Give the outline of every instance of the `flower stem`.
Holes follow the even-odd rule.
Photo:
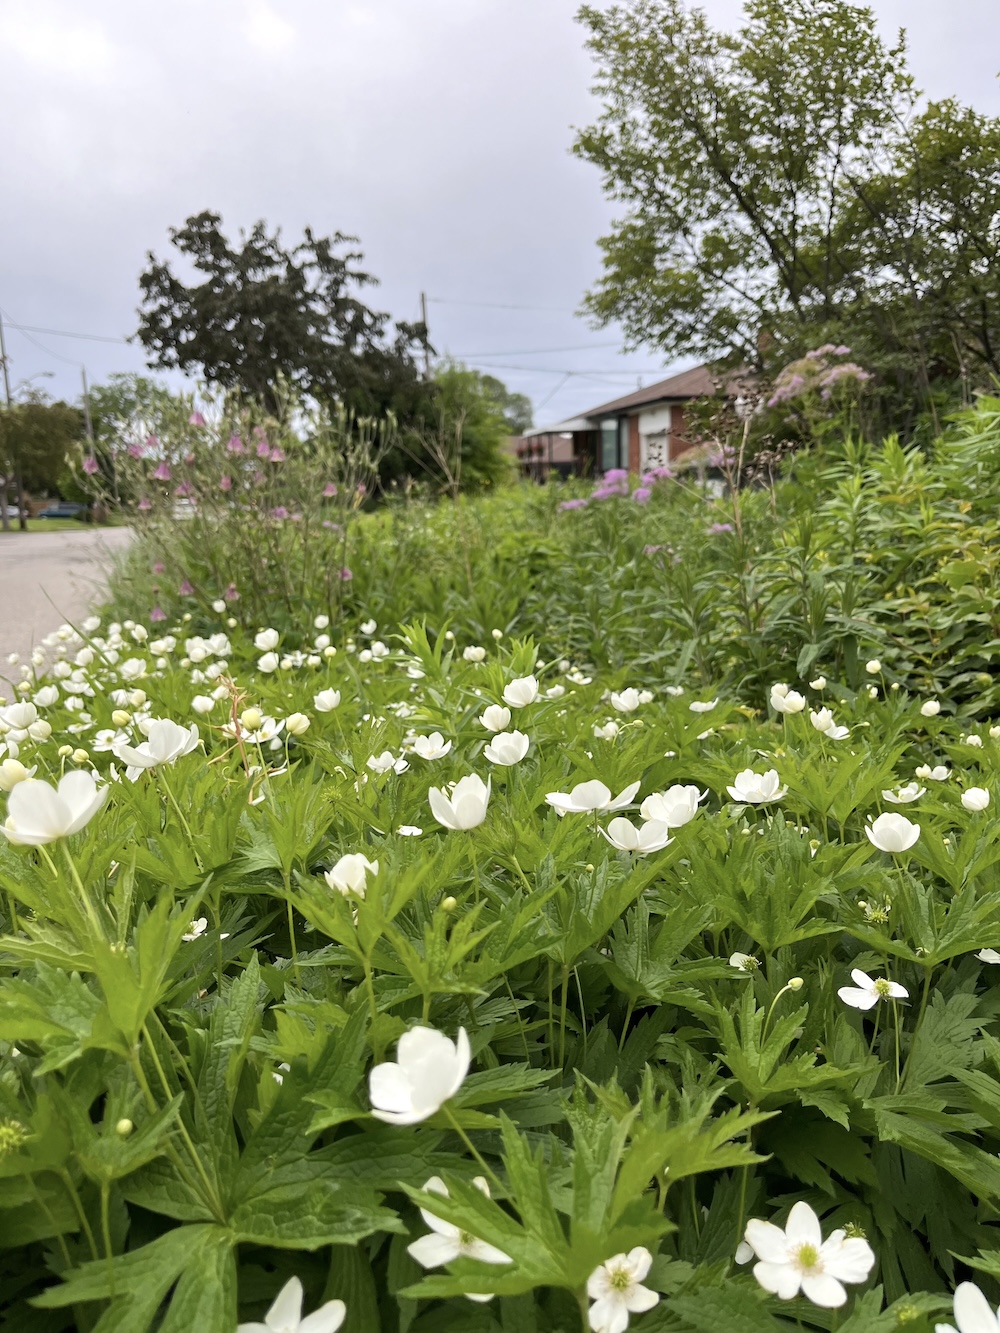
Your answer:
[[[502,1191],[503,1185],[499,1178],[482,1156],[471,1140],[466,1132],[456,1119],[449,1104],[445,1103],[441,1108],[452,1127],[459,1136],[467,1149],[494,1185]]]

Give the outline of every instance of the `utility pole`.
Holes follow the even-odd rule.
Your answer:
[[[83,393],[82,398],[85,421],[85,431],[88,440],[92,443],[94,439],[89,400],[89,390],[87,376],[85,367],[81,365],[81,370]]]
[[[424,328],[424,373],[425,379],[430,379],[430,356],[428,340],[428,327],[427,304],[425,292],[420,292],[421,318]]]
[[[11,396],[8,366],[2,316],[0,312],[0,363],[2,361],[6,408],[8,412],[11,407]],[[0,528],[4,532],[10,532],[10,526],[7,499],[7,492],[8,478],[6,472],[2,472],[0,483]]]

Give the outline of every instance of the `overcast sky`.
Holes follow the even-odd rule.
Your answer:
[[[303,226],[358,235],[368,268],[382,280],[369,302],[399,318],[417,319],[420,291],[427,292],[432,340],[438,349],[498,375],[534,400],[537,422],[556,421],[667,373],[654,352],[621,355],[615,329],[593,330],[573,312],[600,269],[596,242],[613,216],[595,169],[569,155],[574,130],[595,118],[591,65],[573,0],[105,0],[2,0],[0,59],[4,175],[0,227],[0,305],[9,324],[119,338],[134,332],[138,276],[147,250],[169,254],[167,228],[204,209],[217,210],[232,233],[262,217],[295,241]],[[984,111],[1000,115],[1000,1],[990,0],[873,0],[886,37],[906,24],[916,82],[932,97],[956,95]],[[142,370],[141,350],[116,341],[88,341],[7,327],[12,380],[73,398],[79,395],[81,361],[93,383],[115,370]],[[703,7],[718,25],[735,24],[739,0],[704,0]]]

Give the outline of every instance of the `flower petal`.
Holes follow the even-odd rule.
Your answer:
[[[800,1277],[799,1271],[787,1263],[774,1263],[761,1261],[754,1266],[753,1273],[758,1282],[765,1290],[781,1299],[790,1299],[796,1295],[799,1289]]]
[[[847,1297],[846,1290],[836,1278],[826,1273],[804,1274],[801,1281],[803,1294],[815,1304],[824,1308],[837,1308],[845,1304]]]
[[[265,1322],[270,1329],[279,1330],[299,1325],[303,1298],[303,1289],[301,1281],[296,1275],[289,1279],[281,1290],[265,1316]]]
[[[758,1219],[749,1219],[745,1229],[745,1241],[752,1249],[758,1258],[766,1262],[778,1264],[785,1263],[788,1257],[788,1244],[785,1232],[772,1223]]]
[[[822,1232],[817,1215],[810,1205],[803,1200],[796,1202],[790,1211],[786,1225],[785,1231],[788,1242],[792,1245],[808,1244],[818,1250],[822,1244]]]

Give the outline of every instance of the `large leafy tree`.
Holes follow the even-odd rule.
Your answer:
[[[415,353],[427,340],[423,325],[398,323],[391,327],[388,315],[369,309],[359,294],[377,280],[358,266],[362,258],[349,236],[318,237],[307,227],[302,242],[289,247],[260,220],[233,245],[223,233],[220,215],[206,211],[169,230],[172,244],[197,277],[188,283],[151,253],[139,281],[143,297],[137,336],[154,366],[198,373],[209,383],[255,398],[271,412],[279,411],[281,382],[326,404],[338,400],[363,413],[406,409],[421,390]]]
[[[884,425],[901,425],[919,395],[996,368],[1000,180],[997,153],[1000,125],[949,101],[916,112],[918,96],[907,69],[904,35],[887,47],[868,7],[845,0],[746,0],[744,25],[736,32],[721,32],[682,0],[632,0],[601,9],[586,4],[579,12],[597,63],[602,110],[595,124],[579,132],[574,151],[602,169],[606,192],[622,206],[621,215],[601,243],[605,271],[586,302],[598,322],[620,321],[631,344],[659,346],[667,357],[727,355],[768,369],[830,339],[851,344],[857,357],[876,370]]]
[[[0,529],[9,530],[9,518],[6,503],[7,488],[13,484],[17,487],[18,499],[23,502],[25,491],[49,491],[57,489],[68,455],[83,433],[83,415],[80,410],[63,402],[50,402],[40,393],[31,393],[27,398],[0,411]],[[21,503],[21,526],[25,528],[24,507]]]

